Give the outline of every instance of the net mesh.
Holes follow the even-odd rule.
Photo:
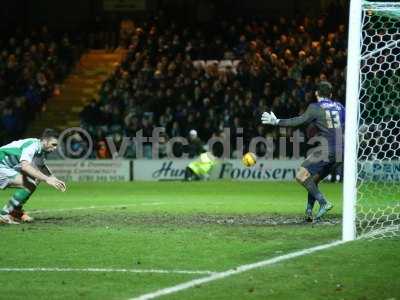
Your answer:
[[[363,7],[360,73],[359,132],[358,148],[357,215],[356,219],[357,235],[377,238],[400,235],[400,3],[378,3],[366,2]]]

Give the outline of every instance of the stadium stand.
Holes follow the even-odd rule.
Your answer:
[[[343,100],[345,91],[344,76],[346,60],[346,27],[337,23],[342,10],[313,19],[305,16],[292,21],[282,17],[278,21],[261,20],[226,20],[200,27],[184,26],[173,23],[166,25],[163,18],[155,18],[140,25],[130,22],[125,23],[120,32],[121,44],[128,48],[126,56],[113,73],[103,84],[97,101],[93,100],[81,113],[81,124],[97,138],[97,142],[102,144],[106,136],[113,136],[117,144],[123,135],[132,136],[141,128],[149,137],[154,126],[166,127],[166,137],[187,136],[190,129],[196,129],[203,144],[210,138],[223,135],[223,128],[231,128],[231,139],[235,138],[236,128],[243,127],[245,142],[256,136],[278,136],[286,133],[259,125],[259,113],[272,109],[278,117],[290,117],[302,112],[314,98],[313,91],[319,80],[328,80],[333,83],[335,90],[334,99]],[[257,154],[262,155],[267,150],[261,144]],[[312,135],[314,128],[305,128],[305,135]],[[336,15],[336,20],[325,16]]]
[[[44,26],[37,30],[32,30],[31,34],[25,35],[18,31],[0,41],[0,109],[1,113],[0,128],[0,142],[3,144],[20,137],[24,134],[28,126],[41,112],[46,110],[47,102],[50,97],[58,91],[58,86],[70,72],[83,51],[82,47],[77,40],[71,38],[67,35],[55,36]]]

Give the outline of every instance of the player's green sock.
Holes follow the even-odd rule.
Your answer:
[[[303,185],[315,200],[318,201],[321,206],[325,204],[326,202],[322,194],[319,190],[316,184],[312,178],[310,177],[308,177],[303,183]]]
[[[32,192],[28,190],[23,188],[18,188],[15,192],[9,201],[3,208],[1,211],[1,214],[10,214],[14,209],[22,207],[27,201],[31,195],[33,193]]]

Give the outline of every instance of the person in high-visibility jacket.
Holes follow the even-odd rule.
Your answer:
[[[203,152],[199,157],[199,158],[189,164],[186,169],[185,177],[185,181],[200,180],[209,178],[209,174],[212,169],[217,163],[216,157],[211,153],[209,152]]]

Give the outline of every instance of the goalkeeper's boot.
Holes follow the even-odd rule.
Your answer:
[[[19,208],[15,209],[11,212],[11,215],[15,221],[20,222],[26,223],[33,222],[34,218],[30,217],[23,209],[17,209]]]
[[[306,209],[305,214],[305,222],[312,222],[313,220],[312,209]]]
[[[15,221],[13,217],[9,214],[0,214],[0,224],[14,224],[12,225],[20,224],[20,223]]]
[[[326,214],[327,212],[333,208],[333,204],[328,201],[326,201],[326,203],[321,206],[320,207],[320,208],[315,218],[318,222],[320,220],[322,216]]]

